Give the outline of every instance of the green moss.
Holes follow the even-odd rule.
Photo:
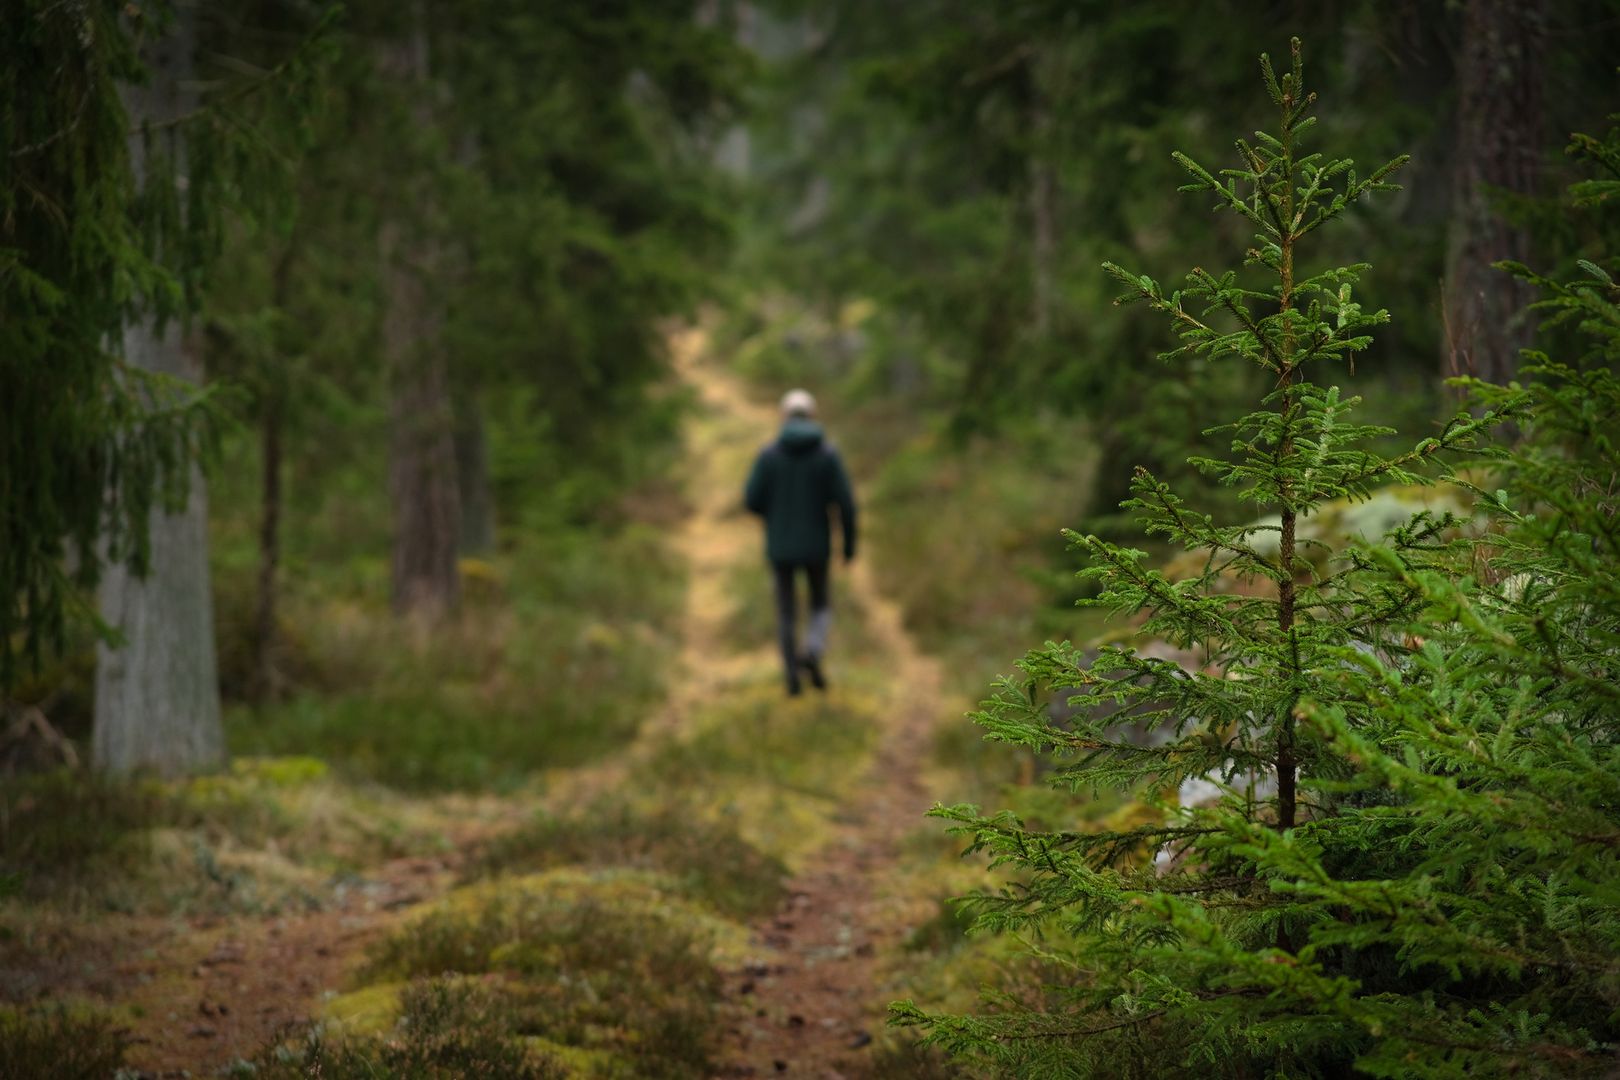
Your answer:
[[[371,985],[333,998],[322,1005],[321,1018],[328,1031],[337,1035],[367,1036],[382,1034],[393,1028],[400,1015],[402,994],[408,984],[401,982],[388,982]]]

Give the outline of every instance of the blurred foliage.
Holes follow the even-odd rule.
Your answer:
[[[957,438],[979,430],[1017,441],[1033,405],[1082,419],[1101,460],[1086,519],[1109,531],[1129,526],[1113,514],[1136,464],[1218,499],[1183,459],[1223,447],[1203,430],[1254,394],[1253,374],[1199,361],[1165,367],[1137,360],[1156,351],[1157,329],[1141,311],[1109,312],[1112,288],[1097,266],[1126,260],[1152,276],[1178,272],[1246,239],[1234,222],[1179,219],[1168,228],[1159,192],[1179,180],[1165,145],[1207,158],[1220,154],[1250,73],[1244,57],[1285,30],[1318,42],[1317,83],[1343,105],[1333,119],[1334,138],[1350,155],[1379,159],[1410,149],[1410,193],[1373,208],[1320,245],[1324,265],[1363,259],[1374,264],[1366,286],[1389,299],[1393,324],[1347,382],[1379,421],[1426,423],[1436,414],[1441,330],[1437,302],[1448,212],[1452,94],[1461,8],[1434,0],[1275,7],[1227,2],[1201,5],[1195,20],[1174,5],[1031,3],[1009,7],[943,0],[895,5],[780,2],[766,6],[750,40],[772,63],[759,91],[745,174],[754,181],[743,237],[744,266],[829,313],[866,303],[872,314],[842,349],[817,353],[778,350],[767,374],[775,383],[840,384],[853,367],[865,371],[852,400],[899,396],[910,413],[941,416]],[[1614,71],[1605,36],[1585,28],[1613,25],[1613,4],[1572,2],[1547,6],[1546,156],[1551,174],[1563,132],[1588,126],[1602,114]],[[1582,241],[1561,225],[1540,230],[1550,255]],[[1047,301],[1037,296],[1041,277],[1051,279]]]
[[[324,8],[311,4],[286,13],[290,42],[273,71],[276,93],[266,93],[270,75],[204,51],[184,94],[196,99],[195,109],[133,132],[127,88],[154,83],[155,45],[184,27],[181,39],[192,47],[216,32],[215,13],[158,1],[136,7],[104,1],[72,5],[30,1],[8,5],[0,19],[0,140],[7,148],[0,160],[0,380],[6,387],[0,414],[0,693],[9,693],[23,658],[34,668],[66,642],[68,620],[105,563],[125,563],[143,572],[151,557],[146,525],[149,512],[183,506],[193,461],[208,452],[223,420],[219,396],[124,361],[124,330],[145,320],[161,326],[195,313],[230,220],[268,218],[284,205],[290,162],[299,153],[299,130],[326,64]]]

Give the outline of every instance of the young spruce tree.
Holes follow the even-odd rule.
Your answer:
[[[1229,425],[1231,457],[1194,461],[1255,507],[1259,523],[1224,525],[1191,508],[1146,470],[1137,470],[1128,503],[1146,532],[1201,555],[1202,571],[1179,581],[1150,566],[1148,554],[1071,533],[1102,589],[1093,604],[1138,617],[1143,635],[1199,652],[1205,665],[1197,671],[1128,648],[1106,647],[1092,660],[1067,642],[1032,651],[975,716],[991,737],[1063,758],[1054,780],[1074,790],[1114,789],[1164,809],[1159,821],[1117,832],[1036,831],[1008,812],[986,817],[970,805],[936,810],[1016,880],[997,893],[972,897],[980,930],[1045,936],[1038,954],[1050,979],[1037,1000],[1007,998],[982,1016],[928,1016],[908,1002],[893,1007],[896,1023],[926,1025],[929,1042],[1001,1065],[1020,1075],[1164,1076],[1195,1068],[1217,1076],[1444,1075],[1463,1074],[1470,1045],[1499,1046],[1516,1021],[1472,1023],[1458,985],[1503,974],[1471,967],[1467,932],[1392,932],[1403,918],[1431,927],[1429,847],[1438,839],[1381,769],[1409,766],[1455,795],[1454,763],[1435,764],[1384,695],[1368,691],[1372,671],[1405,687],[1415,656],[1437,651],[1411,630],[1436,609],[1422,573],[1447,582],[1459,556],[1456,519],[1422,513],[1375,548],[1323,559],[1298,526],[1328,501],[1365,499],[1377,485],[1457,479],[1440,459],[1459,451],[1490,456],[1480,436],[1522,400],[1506,391],[1477,417],[1463,414],[1398,457],[1379,456],[1368,445],[1389,431],[1352,422],[1356,402],[1327,382],[1371,344],[1370,330],[1389,318],[1353,298],[1364,265],[1319,268],[1309,261],[1315,233],[1387,183],[1403,157],[1360,177],[1350,161],[1304,152],[1301,141],[1314,124],[1296,39],[1290,69],[1278,77],[1265,56],[1260,63],[1279,127],[1237,143],[1238,166],[1215,173],[1178,153],[1194,181],[1182,190],[1213,193],[1218,209],[1240,215],[1257,234],[1240,271],[1193,270],[1178,291],[1108,264],[1131,300],[1164,313],[1183,343],[1166,357],[1259,365],[1272,385],[1260,409]],[[1041,690],[1058,691],[1080,710],[1069,727],[1051,722]],[[1219,797],[1179,805],[1183,784],[1214,780]]]

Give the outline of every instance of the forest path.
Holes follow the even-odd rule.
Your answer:
[[[672,339],[676,373],[697,401],[687,421],[680,467],[690,509],[671,543],[687,574],[685,605],[664,705],[648,714],[627,750],[588,766],[552,770],[537,790],[398,799],[394,807],[440,838],[435,851],[365,862],[329,892],[310,884],[322,901],[309,910],[188,912],[167,917],[107,915],[94,930],[67,921],[58,933],[72,954],[23,980],[55,994],[107,1002],[122,1009],[136,1040],[129,1063],[147,1076],[203,1075],[255,1054],[308,1019],[331,1019],[327,1009],[353,981],[371,946],[466,885],[465,865],[493,839],[521,828],[541,806],[561,818],[597,803],[697,815],[729,826],[790,869],[784,903],[747,926],[748,948],[726,960],[717,1076],[871,1077],[900,946],[908,933],[937,913],[937,891],[923,892],[906,871],[902,840],[929,827],[922,815],[936,798],[927,783],[936,723],[959,713],[937,662],[918,649],[864,558],[833,569],[834,626],[828,692],[789,701],[783,693],[758,522],[740,506],[741,489],[753,456],[778,426],[775,410],[754,400],[713,356],[703,328],[678,331]]]
[[[901,839],[924,826],[923,815],[933,801],[921,763],[929,759],[935,724],[953,712],[939,662],[923,652],[905,629],[898,606],[880,592],[867,559],[834,567],[835,638],[844,633],[860,638],[860,653],[829,669],[834,709],[842,681],[853,679],[875,688],[882,728],[863,770],[830,823],[829,837],[803,860],[780,910],[754,927],[760,941],[771,948],[773,960],[732,974],[738,1015],[727,1036],[723,1075],[871,1076],[867,1050],[884,1024],[883,966],[889,955],[931,910],[894,883]],[[740,566],[759,574],[761,603],[766,599],[758,522],[740,509],[740,490],[753,456],[778,426],[775,411],[750,399],[738,381],[709,357],[702,329],[692,329],[676,339],[676,369],[701,406],[686,431],[687,474],[692,480],[692,513],[677,542],[690,571],[682,681],[667,715],[675,722],[694,707],[737,692],[739,687],[781,676],[773,641],[728,650],[723,628],[736,606]],[[798,707],[784,698],[779,712]]]

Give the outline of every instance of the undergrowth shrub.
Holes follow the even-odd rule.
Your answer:
[[[873,515],[871,546],[887,591],[902,605],[907,625],[930,650],[943,655],[963,682],[979,685],[1009,658],[998,653],[1005,643],[1029,632],[1079,634],[1090,613],[1076,613],[1071,603],[1077,594],[1071,575],[1050,573],[1064,553],[1059,527],[1083,514],[1089,506],[1096,456],[1079,423],[1040,416],[998,441],[979,440],[963,447],[937,435],[920,437],[888,459],[873,486],[872,501],[883,510]]]
[[[11,1078],[51,1077],[60,1080],[102,1080],[120,1073],[132,1041],[131,1033],[112,1018],[96,1011],[74,1010],[59,1006],[14,1008],[0,1005],[0,1076]]]
[[[440,841],[432,830],[405,822],[399,797],[381,788],[343,784],[331,778],[324,763],[312,758],[238,758],[223,772],[167,781],[146,777],[113,777],[85,769],[19,776],[0,788],[0,878],[25,899],[121,910],[165,910],[172,905],[213,910],[248,910],[319,902],[295,880],[305,871],[310,881],[375,860],[434,848]],[[257,883],[260,871],[281,878]]]
[[[0,787],[0,876],[10,876],[24,895],[44,895],[59,887],[63,882],[93,874],[127,871],[147,857],[148,828],[162,819],[165,802],[160,785],[110,778],[85,770],[60,770],[49,773],[13,778]]]
[[[761,851],[741,838],[733,828],[691,818],[673,807],[657,813],[644,813],[613,803],[598,803],[579,813],[563,816],[546,816],[492,841],[468,866],[468,879],[497,873],[535,871],[564,865],[621,866],[660,871],[674,879],[686,894],[707,903],[722,914],[746,919],[773,911],[784,897],[787,869],[780,859]]]
[[[1144,553],[1080,535],[1105,609],[1143,616],[1142,631],[1206,658],[1197,671],[1121,646],[1090,657],[1066,643],[1032,651],[975,716],[991,737],[1056,756],[1058,787],[1132,793],[1156,812],[1133,827],[1072,830],[960,806],[935,811],[1015,877],[1000,891],[974,896],[977,929],[1041,939],[1028,975],[1005,986],[980,1015],[927,1014],[908,1001],[892,1007],[897,1023],[923,1027],[930,1043],[1019,1076],[1159,1076],[1191,1070],[1214,1076],[1611,1076],[1620,1054],[1620,877],[1620,739],[1612,722],[1620,680],[1620,381],[1620,295],[1608,267],[1585,262],[1580,282],[1550,283],[1542,309],[1596,343],[1575,362],[1530,356],[1530,389],[1472,386],[1474,408],[1396,458],[1367,448],[1389,433],[1351,422],[1354,399],[1308,381],[1309,372],[1348,361],[1386,317],[1352,298],[1362,267],[1309,268],[1310,235],[1383,183],[1399,160],[1360,179],[1351,163],[1301,152],[1300,137],[1313,125],[1296,40],[1289,72],[1261,65],[1281,128],[1238,142],[1239,164],[1216,175],[1178,154],[1193,183],[1257,231],[1243,273],[1194,270],[1179,292],[1111,266],[1127,295],[1165,314],[1185,342],[1174,354],[1258,365],[1274,386],[1260,410],[1230,425],[1231,459],[1196,461],[1272,520],[1225,527],[1140,469],[1128,503],[1144,529],[1202,557],[1185,578],[1150,568]],[[1307,556],[1298,523],[1329,500],[1366,498],[1377,483],[1418,484],[1432,471],[1471,495],[1486,532],[1449,514],[1419,513],[1381,539],[1318,562]],[[1507,457],[1479,437],[1507,417],[1522,423],[1528,440]],[[1500,466],[1485,485],[1449,471],[1440,461],[1456,451]],[[1066,728],[1051,723],[1041,703],[1050,688],[1084,704]],[[1610,141],[1602,190],[1584,189],[1595,202],[1620,191],[1620,145]]]
[[[511,1030],[567,1046],[602,1050],[637,1061],[640,1075],[705,1076],[716,1039],[714,1016],[721,985],[704,933],[652,912],[620,910],[592,899],[519,892],[509,896],[495,894],[471,910],[450,909],[432,912],[378,946],[363,976],[369,980],[433,977],[447,973],[502,976],[501,993],[512,1013]]]
[[[481,789],[515,786],[535,770],[578,765],[612,751],[634,735],[640,716],[662,691],[665,665],[647,662],[669,646],[684,581],[671,555],[649,530],[628,529],[579,541],[541,537],[485,566],[487,597],[469,600],[461,621],[424,642],[392,616],[382,595],[358,599],[324,593],[288,602],[300,615],[313,674],[309,686],[293,687],[287,699],[256,709],[237,707],[227,713],[227,731],[234,754],[312,754],[329,760],[340,773],[412,790]]]
[[[874,700],[855,691],[841,689],[836,696],[809,699],[784,709],[774,686],[752,694],[737,694],[715,705],[691,737],[668,743],[643,768],[641,778],[650,786],[663,790],[721,786],[735,780],[814,797],[835,797],[859,775],[854,770],[880,734]]]
[[[231,1070],[231,1075],[269,1080],[303,1080],[312,1076],[330,1080],[412,1080],[416,1078],[500,1078],[504,1080],[552,1080],[574,1075],[544,1049],[530,1045],[520,1036],[524,1023],[519,1007],[497,990],[458,979],[425,979],[414,982],[402,992],[400,1014],[392,1032],[385,1036],[355,1037],[329,1035],[317,1026],[283,1040]]]

